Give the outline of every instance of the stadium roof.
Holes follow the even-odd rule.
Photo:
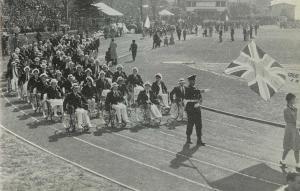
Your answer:
[[[159,12],[160,17],[161,16],[173,16],[174,14],[169,11],[165,9]]]
[[[271,2],[271,6],[273,6],[279,4],[284,4],[295,5],[296,7],[296,0],[272,0]]]
[[[106,15],[113,16],[122,16],[124,15],[120,12],[112,8],[104,3],[98,3],[94,4],[91,4],[94,6],[98,8],[98,10],[99,10],[106,14]]]

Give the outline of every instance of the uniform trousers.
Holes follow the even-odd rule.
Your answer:
[[[187,137],[190,137],[193,131],[193,128],[195,125],[197,137],[199,139],[201,139],[202,133],[202,124],[201,111],[199,110],[193,110],[195,111],[191,111],[187,112],[187,115],[188,119],[186,133]]]

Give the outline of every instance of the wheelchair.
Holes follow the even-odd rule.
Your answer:
[[[112,128],[116,128],[120,127],[122,128],[126,127],[127,123],[123,121],[122,119],[118,119],[117,115],[116,114],[116,110],[112,108],[112,107],[111,105],[109,111],[105,111],[104,109],[103,113],[103,117],[105,122],[105,124],[107,128],[111,127]],[[120,120],[122,120],[122,121],[120,125],[118,122]]]
[[[170,112],[171,107],[170,109],[170,107],[166,107],[163,102],[162,99],[163,99],[159,94],[158,96],[159,104],[158,108],[159,108],[163,116],[168,115]],[[168,92],[167,96],[168,94],[168,106],[170,101],[170,96]]]
[[[135,121],[138,124],[149,126],[151,126],[156,127],[160,125],[162,118],[155,118],[152,116],[151,109],[151,105],[150,104],[146,105],[140,105],[135,107],[134,114],[132,114],[131,118],[135,119],[131,121]],[[159,111],[160,111],[158,107],[157,105],[158,112]]]
[[[78,128],[78,126],[75,108],[71,105],[67,105],[67,108],[66,113],[63,118],[63,124],[65,128],[67,134],[73,133],[76,132],[76,128]],[[84,132],[89,130],[90,129],[86,126],[88,125],[83,125],[83,130]]]
[[[50,100],[46,100],[45,103],[47,108],[46,111],[46,116],[47,116],[46,120],[49,119],[52,121],[54,120],[54,114],[53,105],[52,105]],[[59,114],[62,115],[58,118],[61,118],[59,119],[63,121],[63,113],[60,113],[63,111],[57,111],[58,116]],[[61,108],[63,107],[62,101],[61,104],[55,104],[55,107],[57,107],[57,106]]]
[[[34,90],[30,93],[30,103],[32,104],[34,112],[37,113],[37,112],[41,112],[42,108],[42,104],[41,93],[37,93],[36,89]]]
[[[169,123],[171,123],[175,121],[184,121],[185,118],[186,120],[186,112],[184,111],[184,107],[185,107],[183,102],[181,101],[179,102],[177,101],[171,104],[170,112],[171,118],[166,121]]]

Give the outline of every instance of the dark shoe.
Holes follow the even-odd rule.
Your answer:
[[[190,138],[187,138],[186,144],[192,144],[192,143]]]
[[[203,142],[201,141],[203,140],[198,140],[197,143],[198,146],[204,146],[207,145]]]

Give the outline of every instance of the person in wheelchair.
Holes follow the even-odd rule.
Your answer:
[[[173,88],[173,89],[170,93],[170,98],[172,105],[172,106],[177,107],[178,111],[175,111],[179,113],[172,113],[172,117],[175,118],[177,118],[177,121],[182,121],[184,116],[184,101],[186,89],[185,85],[185,81],[184,78],[180,78],[178,82],[179,85]],[[175,99],[174,97],[175,95]]]
[[[63,107],[62,91],[58,85],[58,81],[56,79],[52,79],[50,82],[50,86],[47,91],[47,97],[46,97],[49,104],[53,112],[54,116],[54,117],[58,117],[57,111],[60,110],[60,111],[63,116],[63,110],[62,105]]]
[[[28,88],[31,95],[31,100],[32,108],[35,112],[37,105],[37,104],[34,99],[37,95],[37,88],[38,86],[41,82],[41,80],[39,76],[39,70],[37,69],[33,69],[32,72],[32,77],[29,79],[28,84]]]
[[[167,88],[165,84],[162,80],[162,75],[159,73],[158,72],[155,76],[156,80],[152,85],[152,90],[156,96],[160,99],[161,103],[160,105],[161,105],[167,109],[170,109],[168,98],[168,92]]]
[[[81,92],[82,92],[82,94],[87,100],[88,105],[88,109],[90,113],[91,114],[95,113],[96,100],[97,96],[96,87],[94,86],[94,82],[92,78],[93,77],[87,77],[86,80],[86,84],[84,84],[84,85]]]
[[[118,84],[114,82],[112,85],[112,89],[107,95],[105,103],[105,107],[106,111],[110,112],[111,110],[111,108],[115,110],[118,119],[118,123],[121,124],[123,120],[126,123],[130,123],[129,118],[128,120],[127,108],[125,104],[123,103],[125,102],[124,98],[121,93],[118,89]]]
[[[153,120],[157,119],[161,120],[162,116],[162,115],[160,111],[157,106],[159,103],[158,99],[155,93],[151,90],[151,86],[150,82],[146,82],[144,85],[144,87],[145,89],[140,92],[137,99],[137,102],[140,108],[144,111],[145,111],[148,119]]]
[[[87,102],[83,95],[80,92],[80,87],[78,83],[74,83],[72,86],[72,92],[66,95],[66,97],[63,103],[63,107],[64,111],[68,111],[68,108],[74,108],[75,113],[77,120],[77,125],[78,127],[82,132],[88,129],[93,127],[90,120],[87,109]],[[85,125],[83,122],[84,120],[86,123]]]
[[[127,75],[126,74],[123,70],[123,66],[119,64],[119,65],[116,66],[117,71],[115,72],[113,76],[113,80],[111,81],[116,82],[119,77],[121,77],[126,80],[127,80]]]
[[[143,86],[143,82],[142,78],[138,73],[138,68],[136,67],[135,66],[132,70],[133,73],[128,76],[127,81],[126,83],[129,91],[130,95],[133,99],[131,99],[133,103],[136,101],[137,97],[140,92],[140,91],[144,90]]]

